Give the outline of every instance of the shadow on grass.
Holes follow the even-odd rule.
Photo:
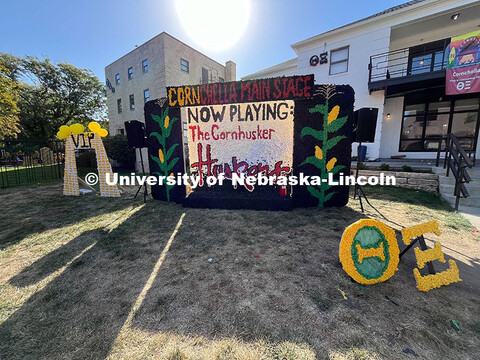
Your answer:
[[[108,353],[130,310],[148,278],[157,259],[161,253],[183,210],[180,206],[165,206],[159,212],[156,203],[145,206],[111,231],[103,228],[85,232],[60,248],[48,254],[25,269],[11,280],[11,284],[18,286],[26,286],[38,282],[61,268],[81,253],[69,266],[42,289],[34,294],[0,326],[0,357],[8,359],[84,358],[104,358]]]
[[[9,189],[0,194],[0,199],[2,206],[0,213],[0,251],[21,241],[29,236],[51,230],[63,228],[113,211],[120,210],[139,203],[140,199],[133,200],[133,194],[127,193],[122,199],[104,198],[91,194],[79,196],[63,196],[62,191],[62,183],[43,185]]]

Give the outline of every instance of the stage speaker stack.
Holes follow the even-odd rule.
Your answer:
[[[353,137],[353,141],[361,143],[370,143],[374,142],[378,113],[378,108],[361,108],[361,109],[354,111]]]
[[[127,135],[128,145],[131,147],[139,149],[141,168],[142,168],[142,174],[145,174],[144,164],[143,161],[142,148],[145,148],[147,145],[145,131],[145,126],[143,122],[136,120],[131,120],[124,123]],[[144,202],[145,204],[148,193],[146,184],[143,185],[144,191]],[[142,186],[139,187],[134,197],[135,200]]]
[[[146,147],[145,127],[144,123],[137,120],[131,120],[124,123],[128,141],[128,146],[135,148],[142,148]]]

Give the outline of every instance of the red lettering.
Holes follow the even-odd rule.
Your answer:
[[[255,96],[257,101],[258,101],[262,100],[259,97],[259,87],[256,81],[253,81],[251,96],[251,100],[254,100],[254,96]]]
[[[306,97],[310,97],[311,95],[310,91],[311,87],[307,85],[310,80],[311,80],[311,76],[309,75],[304,77],[305,86],[303,90],[303,95]]]
[[[230,102],[237,102],[237,94],[234,81],[230,83],[229,101]]]
[[[241,100],[242,102],[245,98],[245,96],[244,94],[246,90],[247,92],[248,99],[250,99],[250,81],[244,82],[242,80],[241,85]]]
[[[280,86],[281,81],[280,78],[276,78],[274,81],[275,93],[274,91],[273,96],[275,99],[279,99],[282,95],[282,92]]]

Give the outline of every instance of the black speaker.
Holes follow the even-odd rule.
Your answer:
[[[376,124],[377,124],[378,108],[362,108],[355,111],[354,114],[353,135],[352,139],[357,142],[368,143],[374,142],[375,138]]]
[[[129,147],[140,148],[146,147],[145,127],[144,123],[137,120],[131,120],[124,123],[127,135],[128,143]]]

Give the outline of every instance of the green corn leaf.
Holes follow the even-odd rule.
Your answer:
[[[159,165],[159,166],[161,170],[165,171],[165,163],[162,163],[159,158],[152,155],[149,156]]]
[[[320,112],[320,113],[324,114],[328,111],[325,105],[319,104],[314,107],[309,109],[309,112],[312,113]]]
[[[157,115],[153,114],[151,116],[153,120],[159,124],[160,128],[164,127],[163,126],[163,123],[164,117],[161,117]]]
[[[176,164],[178,162],[179,158],[177,157],[178,158],[174,158],[171,163],[167,166],[166,172],[168,173]]]
[[[320,169],[321,169],[323,164],[322,165],[322,160],[321,160],[314,156],[310,156],[306,158],[299,166],[302,166],[306,164],[311,164]]]
[[[179,144],[177,144],[179,143],[175,144],[171,147],[170,148],[167,152],[165,157],[165,161],[168,161],[169,159],[172,155],[175,149]]]
[[[152,136],[156,137],[160,144],[161,145],[164,147],[165,147],[165,141],[164,137],[157,132],[153,132],[149,135]]]
[[[338,192],[333,191],[325,195],[324,199],[324,203],[331,199],[332,196]]]
[[[322,195],[321,196],[321,192],[316,189],[312,186],[311,185],[307,185],[307,189],[313,197],[320,199]]]
[[[322,141],[324,136],[324,132],[319,130],[316,130],[310,127],[304,127],[301,132],[301,137],[303,137],[307,135],[309,135],[320,141]]]
[[[346,136],[336,136],[330,139],[326,142],[324,147],[324,151],[327,151],[335,146],[341,140],[346,138]]]
[[[175,121],[179,119],[177,118],[172,118],[171,120],[170,118],[170,122],[168,128],[166,129],[164,133],[166,139],[167,138],[170,136],[172,130],[172,126]]]
[[[327,125],[327,132],[335,132],[339,130],[346,122],[348,118],[348,116],[346,116],[344,117],[338,118]]]
[[[327,173],[332,174],[334,175],[344,168],[346,167],[343,165],[337,165],[336,167],[335,165],[333,169],[332,167],[332,170]]]

